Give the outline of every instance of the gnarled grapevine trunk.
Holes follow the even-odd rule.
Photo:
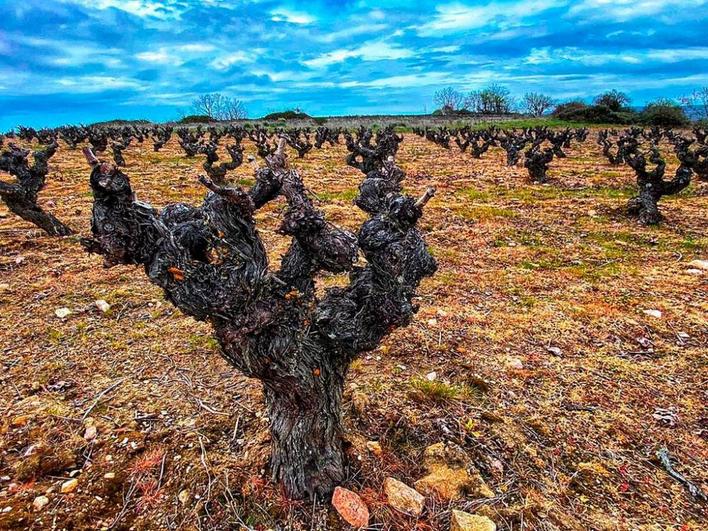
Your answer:
[[[271,466],[273,477],[280,482],[287,493],[323,497],[330,493],[334,486],[341,484],[345,478],[345,460],[342,435],[341,406],[344,378],[340,367],[317,367],[308,378],[311,382],[303,387],[295,383],[296,389],[281,386],[279,382],[264,381],[265,398],[270,424],[272,451]]]
[[[356,235],[330,225],[313,205],[298,173],[287,168],[284,139],[266,160],[267,167],[256,171],[256,183],[248,192],[237,187],[223,187],[204,177],[199,179],[211,191],[199,208],[183,204],[172,204],[160,211],[135,200],[128,177],[116,168],[98,162],[90,151],[85,152],[93,168],[91,179],[94,201],[91,239],[83,240],[87,250],[103,254],[107,266],[122,264],[142,264],[151,281],[164,289],[166,297],[186,314],[211,323],[225,359],[245,375],[262,381],[269,418],[272,442],[271,470],[275,479],[281,482],[287,495],[298,498],[328,495],[346,477],[341,418],[342,391],[348,366],[359,353],[376,348],[384,336],[396,327],[408,325],[417,308],[411,301],[421,279],[434,273],[436,265],[415,225],[432,191],[418,201],[399,193],[403,172],[386,158],[387,151],[394,151],[401,139],[379,135],[378,145],[355,146],[368,173],[356,202],[371,215]],[[279,231],[293,239],[278,271],[269,271],[266,251],[255,228],[254,211],[282,195],[287,205]],[[321,300],[316,297],[315,276],[320,271],[349,272],[349,286],[329,289]],[[360,251],[367,260],[364,266],[355,265]]]
[[[37,203],[38,195],[44,186],[48,169],[48,160],[55,154],[57,147],[56,142],[52,142],[43,150],[34,151],[34,164],[30,167],[28,159],[29,151],[10,144],[8,149],[0,153],[0,171],[4,171],[16,177],[16,183],[7,183],[0,180],[0,197],[7,206],[9,210],[23,219],[32,223],[42,229],[51,236],[66,236],[72,234],[71,229],[50,213],[44,211]]]
[[[693,171],[687,158],[681,161],[681,164],[677,170],[674,178],[670,181],[664,180],[666,164],[656,147],[652,147],[648,158],[642,153],[636,150],[626,155],[626,160],[629,166],[633,168],[637,177],[638,195],[629,200],[627,207],[628,214],[637,217],[642,224],[649,225],[657,224],[661,221],[662,217],[658,208],[658,201],[665,195],[672,195],[678,193],[689,185]],[[647,169],[648,162],[656,166],[651,170]]]

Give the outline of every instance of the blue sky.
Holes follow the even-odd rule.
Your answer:
[[[45,126],[119,118],[174,119],[188,109],[195,95],[217,91],[243,100],[251,117],[298,106],[312,115],[419,113],[433,110],[433,93],[448,84],[464,92],[495,82],[506,85],[516,96],[528,91],[546,92],[561,100],[592,95],[612,87],[628,92],[636,105],[658,97],[676,98],[708,84],[708,0],[540,0],[484,2],[372,0],[291,2],[264,0],[11,0],[0,0],[0,131],[21,124]]]

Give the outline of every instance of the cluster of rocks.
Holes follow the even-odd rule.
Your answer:
[[[406,515],[416,517],[423,514],[427,497],[450,502],[460,501],[466,498],[493,498],[495,494],[461,448],[454,444],[441,442],[426,448],[423,458],[423,465],[427,475],[414,482],[414,488],[393,477],[386,478],[382,486],[389,505],[394,509]],[[331,502],[342,518],[355,528],[366,527],[369,523],[369,511],[363,500],[356,493],[338,486]],[[463,511],[453,510],[450,517],[450,531],[494,531],[497,527],[492,520],[485,516],[472,514]],[[377,450],[380,445],[376,443]]]

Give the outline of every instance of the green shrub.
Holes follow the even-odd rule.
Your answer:
[[[178,123],[182,124],[203,123],[210,123],[218,121],[207,115],[189,115],[179,119]]]
[[[285,111],[277,112],[266,115],[261,120],[284,120],[307,119],[311,119],[311,116],[303,112],[296,110],[289,110]]]
[[[582,101],[573,101],[558,104],[551,115],[560,119],[572,121],[574,117],[580,115],[586,111],[590,107]]]
[[[106,121],[96,122],[90,125],[95,126],[113,126],[136,125],[147,125],[153,123],[148,120],[142,119],[133,120],[119,119]]]
[[[689,125],[690,121],[683,109],[678,105],[670,100],[661,99],[647,105],[641,114],[641,119],[644,124],[653,126],[672,127],[684,127]]]
[[[616,110],[609,106],[604,104],[588,105],[580,101],[574,101],[558,105],[552,115],[556,118],[567,121],[606,124],[633,124],[638,122],[639,116],[636,112],[628,108],[623,108]]]

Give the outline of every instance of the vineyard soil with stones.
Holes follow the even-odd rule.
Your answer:
[[[466,150],[438,134],[404,132],[393,161],[380,156],[377,167],[390,181],[348,165],[347,143],[327,142],[326,137],[290,139],[289,162],[309,191],[305,196],[330,224],[355,234],[370,216],[352,204],[367,173],[367,191],[400,184],[407,196],[428,201],[405,228],[420,232],[437,264],[419,271],[420,286],[405,293],[412,298],[410,325],[395,329],[353,361],[341,386],[342,436],[334,480],[363,499],[370,529],[445,530],[473,514],[493,521],[499,529],[701,529],[705,525],[708,472],[707,353],[708,347],[708,184],[705,180],[705,152],[679,150],[670,134],[653,139],[662,152],[661,170],[649,175],[645,165],[658,157],[653,150],[630,151],[631,166],[615,161],[616,134],[591,129],[585,142],[559,137],[554,150],[537,139],[515,146],[512,138],[477,138]],[[315,498],[298,499],[309,487],[285,488],[271,474],[271,429],[262,384],[267,370],[250,379],[219,356],[220,340],[210,326],[180,312],[142,270],[122,259],[104,270],[104,257],[88,253],[94,198],[88,181],[92,170],[80,148],[90,145],[67,130],[51,160],[43,189],[32,189],[32,205],[71,228],[54,237],[0,205],[0,529],[351,529],[329,503],[331,487],[310,489]],[[206,171],[248,189],[256,184],[255,171],[275,150],[275,143],[256,146],[250,137],[205,144],[170,131],[102,146],[106,138],[89,139],[99,160],[120,165],[138,199],[160,209],[174,203],[201,205],[207,190],[195,177]],[[270,264],[278,264],[292,243],[281,226],[289,204],[282,200],[264,201],[252,215]],[[312,298],[325,299],[327,288],[347,288],[349,266],[322,272]],[[390,501],[415,486],[411,511],[396,510]],[[39,148],[36,141],[6,138],[0,147]],[[502,140],[524,161],[509,167]],[[185,272],[175,268],[173,281]],[[11,181],[4,169],[0,181]]]

